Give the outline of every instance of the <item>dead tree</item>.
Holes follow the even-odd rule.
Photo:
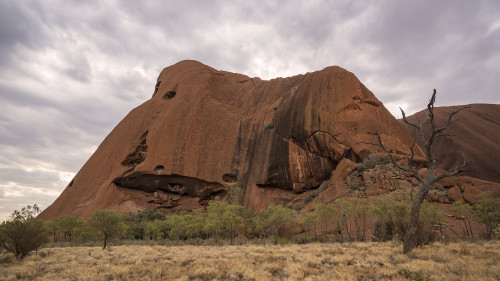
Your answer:
[[[416,129],[420,138],[423,143],[426,156],[427,168],[427,172],[425,176],[418,173],[418,169],[414,161],[415,152],[414,154],[415,140],[411,148],[411,156],[403,158],[408,161],[408,167],[397,162],[394,156],[388,148],[384,145],[380,136],[377,132],[368,132],[365,128],[366,133],[377,137],[378,143],[366,143],[381,147],[388,155],[393,165],[401,170],[409,172],[420,182],[421,187],[416,197],[412,198],[412,205],[408,227],[404,238],[403,253],[407,254],[411,252],[415,245],[418,222],[421,206],[425,198],[435,183],[444,178],[453,176],[468,170],[464,168],[468,162],[463,153],[463,163],[455,168],[452,172],[448,172],[437,175],[434,175],[436,167],[436,159],[434,154],[433,145],[436,138],[442,136],[452,136],[444,132],[450,124],[457,121],[452,119],[456,114],[468,107],[463,107],[454,111],[449,115],[446,123],[440,127],[436,126],[434,115],[434,106],[436,95],[435,88],[427,106],[425,121],[412,122],[407,119],[404,111],[400,108],[403,118],[404,123]],[[424,126],[430,122],[430,135],[424,134]]]

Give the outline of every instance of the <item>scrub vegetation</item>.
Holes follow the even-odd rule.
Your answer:
[[[32,255],[19,262],[2,254],[0,264],[0,280],[499,280],[500,280],[500,241],[493,241],[472,243],[468,242],[436,243],[415,249],[409,256],[401,253],[402,241],[378,242],[332,243],[319,243],[280,245],[242,245],[202,246],[182,245],[178,246],[136,245],[108,246],[104,251],[100,246],[88,247],[67,247],[45,248],[39,250],[38,255]]]
[[[480,195],[481,202],[472,206],[464,203],[454,205],[454,210],[462,216],[464,241],[453,241],[443,238],[447,230],[441,212],[428,202],[423,203],[417,232],[416,249],[407,255],[402,254],[403,241],[408,224],[411,201],[409,192],[395,191],[391,195],[371,198],[343,198],[328,204],[316,204],[312,210],[306,211],[272,204],[256,213],[238,204],[238,193],[231,197],[230,203],[211,201],[206,208],[166,215],[149,209],[133,214],[122,214],[107,210],[97,210],[87,222],[81,218],[67,216],[43,222],[35,217],[39,208],[29,206],[20,211],[15,211],[10,220],[0,225],[0,280],[264,280],[500,280],[500,241],[496,240],[500,227],[500,201],[487,194]]]

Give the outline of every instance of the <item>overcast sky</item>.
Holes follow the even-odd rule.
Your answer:
[[[331,65],[338,65],[352,72],[399,118],[398,105],[410,114],[423,109],[434,87],[438,90],[437,105],[453,105],[473,103],[500,103],[500,1],[457,0],[449,1],[303,1],[89,1],[38,1],[0,0],[0,222],[15,210],[36,203],[43,209],[52,203],[105,137],[128,112],[151,97],[157,76],[163,68],[185,59],[195,59],[217,69],[270,79],[315,71]]]

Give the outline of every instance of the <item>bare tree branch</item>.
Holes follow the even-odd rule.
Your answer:
[[[407,124],[411,126],[417,128],[415,129],[419,129],[419,126],[416,124],[408,120],[404,111],[401,107],[399,108],[401,112],[403,117],[403,121]]]
[[[469,107],[468,106],[458,109],[449,114],[447,121],[442,127],[437,127],[435,122],[434,107],[436,96],[435,88],[425,111],[426,119],[420,122],[417,117],[417,123],[408,120],[404,110],[400,109],[403,116],[404,123],[418,130],[418,134],[424,145],[427,164],[427,174],[425,178],[419,174],[414,164],[414,153],[415,140],[410,148],[412,156],[403,158],[408,160],[408,167],[398,164],[390,150],[383,144],[381,136],[378,132],[369,132],[364,128],[366,133],[377,137],[378,143],[365,143],[367,144],[379,146],[387,153],[394,166],[403,171],[411,172],[416,179],[422,184],[415,199],[412,193],[412,207],[410,215],[410,222],[404,240],[403,253],[407,254],[412,250],[415,244],[418,225],[418,220],[422,204],[428,194],[434,183],[444,178],[457,175],[462,172],[467,170],[465,167],[468,162],[464,154],[463,157],[463,163],[455,168],[454,171],[443,173],[437,176],[433,176],[436,166],[436,161],[433,149],[433,144],[436,137],[447,136],[453,136],[444,132],[450,124],[457,122],[452,118],[461,111]],[[424,130],[427,123],[430,123],[430,135],[426,137]]]
[[[469,162],[466,158],[464,153],[462,153],[463,161],[463,163],[455,168],[454,171],[441,174],[441,175],[436,176],[433,180],[433,182],[436,182],[444,178],[454,176],[459,174],[459,173],[471,170],[472,169],[466,169],[465,167]]]
[[[458,121],[459,120],[452,120],[453,116],[454,116],[460,112],[461,111],[465,109],[470,108],[470,106],[465,106],[463,107],[458,109],[452,112],[448,117],[448,119],[446,123],[440,128],[436,130],[436,132],[440,132],[446,129],[449,125]]]
[[[362,142],[366,144],[375,145],[381,147],[388,155],[393,165],[399,169],[402,170],[410,172],[413,174],[416,174],[416,177],[420,177],[419,181],[420,180],[423,180],[418,173],[419,172],[410,165],[408,167],[398,164],[391,151],[385,147],[380,136],[377,132],[370,132],[364,128],[364,130],[367,134],[372,135],[377,137],[378,141],[378,143],[374,143]],[[412,150],[411,161],[413,161],[414,152],[413,149],[413,144],[412,146]]]
[[[415,157],[414,148],[416,143],[414,139],[412,146],[410,148],[411,154],[410,158],[406,158],[408,159],[408,163],[409,167],[412,167],[413,165],[414,155]]]
[[[436,135],[436,137],[440,137],[445,136],[453,137],[457,135],[445,133],[440,133]]]

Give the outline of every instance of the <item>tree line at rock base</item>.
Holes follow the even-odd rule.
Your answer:
[[[409,214],[411,206],[410,193],[396,190],[393,195],[371,198],[369,203],[366,199],[351,198],[339,199],[329,204],[321,203],[314,205],[313,211],[300,211],[296,209],[272,204],[256,213],[236,203],[211,201],[206,208],[165,215],[147,208],[135,214],[123,214],[108,210],[96,210],[87,222],[79,217],[66,216],[47,221],[40,221],[35,215],[40,211],[36,205],[27,207],[13,213],[10,220],[0,224],[0,248],[13,253],[19,261],[32,251],[42,247],[45,242],[79,244],[93,242],[102,243],[104,250],[110,240],[129,240],[142,241],[146,240],[182,242],[197,241],[226,241],[232,245],[237,241],[273,242],[277,244],[319,242],[376,241],[403,240],[409,221]],[[468,238],[496,239],[500,230],[500,199],[496,199],[487,194],[483,194],[481,204],[472,205],[456,202],[454,208],[462,217],[463,232],[456,235]],[[420,246],[446,238],[449,231],[443,217],[443,213],[430,204],[424,202],[420,216],[416,244]],[[480,225],[480,232],[471,225]]]

